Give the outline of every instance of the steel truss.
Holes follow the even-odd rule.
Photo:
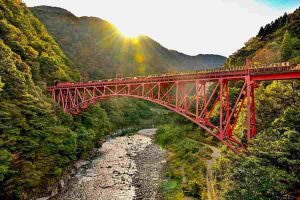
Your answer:
[[[197,124],[202,128],[226,144],[230,148],[235,151],[244,145],[234,136],[234,129],[244,104],[246,104],[247,112],[247,141],[256,135],[256,131],[254,93],[255,83],[247,76],[243,81],[243,85],[237,97],[234,102],[230,98],[229,81],[222,78],[214,81],[198,80],[188,81],[190,80],[171,81],[152,83],[119,84],[91,86],[83,86],[52,89],[52,99],[61,105],[64,111],[73,115],[77,115],[88,107],[88,106],[104,99],[121,96],[147,100],[165,107],[187,118]],[[207,95],[209,87],[213,88],[211,93]],[[211,120],[216,118],[216,111],[219,121]]]
[[[268,68],[264,69],[251,69],[247,68],[240,70],[201,74],[196,73],[194,74],[153,77],[145,77],[137,79],[125,80],[120,79],[103,82],[94,82],[66,84],[59,86],[48,87],[48,91],[52,93],[52,100],[61,105],[64,111],[73,115],[77,115],[93,104],[105,99],[122,96],[146,100],[160,105],[181,115],[195,123],[203,129],[220,140],[235,152],[245,148],[245,141],[249,142],[256,134],[255,97],[255,90],[258,81],[290,79],[300,78],[300,67],[286,66],[273,69]],[[235,129],[243,108],[246,112],[246,116],[245,123],[247,127],[247,132],[241,137],[235,136],[242,133],[236,133]],[[230,90],[232,85],[239,89],[238,93]]]

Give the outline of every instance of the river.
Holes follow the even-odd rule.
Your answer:
[[[159,190],[159,187],[162,180],[161,176],[164,164],[165,164],[165,152],[160,147],[153,143],[152,138],[155,133],[156,129],[144,129],[132,136],[127,136],[119,137],[107,140],[97,151],[96,156],[90,161],[85,161],[85,164],[77,170],[76,174],[72,177],[67,185],[52,199],[57,200],[126,200],[145,199],[161,199],[161,194]]]

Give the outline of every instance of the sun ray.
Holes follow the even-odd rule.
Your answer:
[[[139,37],[140,33],[141,34],[137,29],[137,27],[133,26],[128,26],[128,25],[126,26],[122,25],[124,26],[117,25],[118,28],[117,28],[119,32],[122,36],[127,38],[131,38],[131,39]]]

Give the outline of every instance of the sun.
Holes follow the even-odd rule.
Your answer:
[[[128,26],[117,26],[119,31],[121,34],[122,35],[125,37],[130,38],[136,38],[140,35],[142,34],[137,30],[138,29],[134,26],[126,25]]]

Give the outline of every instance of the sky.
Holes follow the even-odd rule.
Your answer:
[[[47,5],[64,8],[78,16],[91,16],[98,17],[112,23],[125,35],[133,37],[142,34],[147,35],[169,49],[173,49],[183,53],[191,55],[204,54],[216,54],[228,56],[243,46],[246,41],[257,34],[261,26],[269,23],[284,14],[284,12],[290,13],[300,6],[300,0],[42,0],[22,0],[29,6]]]

